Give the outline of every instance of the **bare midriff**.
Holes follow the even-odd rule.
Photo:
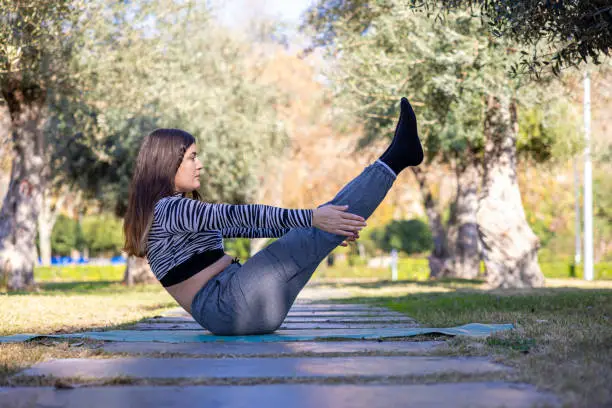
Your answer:
[[[212,278],[218,274],[231,264],[233,258],[229,255],[225,254],[223,257],[191,277],[184,281],[174,285],[166,287],[167,292],[188,312],[191,313],[191,304],[198,291]]]

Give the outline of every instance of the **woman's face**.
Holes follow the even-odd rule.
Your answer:
[[[200,172],[203,166],[197,156],[196,145],[192,144],[186,151],[179,168],[175,176],[175,188],[176,192],[190,192],[199,188],[200,184]]]

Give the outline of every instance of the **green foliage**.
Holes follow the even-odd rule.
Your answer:
[[[490,32],[495,36],[503,36],[515,39],[519,42],[531,46],[530,52],[524,51],[521,61],[514,66],[514,70],[520,72],[528,72],[538,76],[545,70],[549,69],[557,75],[561,69],[581,64],[590,60],[597,64],[603,54],[608,55],[612,37],[612,9],[608,2],[598,0],[552,1],[529,0],[516,2],[481,0],[420,0],[411,2],[417,5],[426,5],[432,11],[441,8],[451,10],[468,5],[478,5],[487,20]]]
[[[540,241],[540,245],[545,248],[551,240],[555,237],[555,231],[550,228],[550,225],[552,221],[553,214],[547,214],[543,217],[539,216],[529,209],[526,209],[526,218],[528,221],[529,225]]]
[[[75,40],[73,28],[78,18],[82,5],[80,1],[60,0],[49,2],[0,0],[0,71],[0,89],[10,106],[15,91],[22,92],[21,100],[14,102],[23,103],[39,98],[45,99],[45,92],[52,87],[69,89],[71,77],[69,66],[70,56]]]
[[[72,249],[82,249],[85,241],[81,228],[78,222],[75,220],[60,213],[51,233],[51,247],[53,255],[69,256]]]
[[[239,257],[243,264],[250,256],[251,240],[246,238],[229,238],[224,240],[224,245],[225,251],[232,254],[237,257]]]
[[[486,28],[491,36],[508,38],[530,47],[521,52],[521,59],[512,64],[513,73],[528,72],[537,77],[542,71],[549,70],[557,74],[564,68],[578,65],[589,60],[598,63],[602,54],[608,55],[612,37],[612,16],[609,2],[597,0],[557,1],[528,0],[510,2],[503,0],[404,0],[398,4],[407,7],[413,12],[425,14],[432,19],[441,20],[454,17],[456,12],[466,8],[479,12],[486,23]],[[309,10],[308,23],[314,26],[318,34],[315,38],[317,44],[328,44],[336,39],[338,25],[338,15],[347,15],[351,17],[347,23],[354,31],[364,32],[372,21],[392,12],[398,2],[387,1],[374,3],[363,0],[350,1],[342,0],[320,0]]]
[[[115,255],[119,254],[124,243],[122,224],[122,220],[109,214],[101,214],[103,215],[87,216],[82,218],[82,227],[85,244],[89,250],[90,257],[94,257],[102,255]]]
[[[321,0],[308,16],[308,25],[316,44],[324,46],[335,63],[330,75],[344,109],[363,119],[366,133],[359,146],[364,146],[379,138],[391,136],[397,115],[399,97],[406,95],[412,102],[419,120],[419,131],[424,141],[428,157],[453,162],[477,162],[482,155],[484,114],[487,95],[498,96],[511,93],[525,109],[518,109],[523,128],[519,147],[523,154],[543,161],[566,158],[577,151],[576,112],[570,112],[560,85],[551,81],[532,82],[527,78],[511,78],[510,68],[520,60],[523,51],[520,46],[506,38],[488,35],[485,22],[486,18],[477,10],[459,8],[439,19],[416,11],[409,2],[398,0],[371,3]]]
[[[373,278],[383,280],[391,280],[391,268],[369,268],[366,266],[357,264],[359,261],[353,261],[356,265],[350,265],[349,258],[346,263],[338,261],[332,267],[328,267],[324,261],[319,267],[313,276],[313,280],[322,279],[340,279],[363,278]],[[426,281],[429,276],[429,268],[427,259],[400,257],[398,261],[398,280],[407,280]]]
[[[89,90],[85,95],[85,105],[92,109],[86,117],[93,120],[92,130],[98,142],[93,148],[98,163],[91,169],[90,188],[98,197],[105,196],[117,201],[115,212],[121,215],[125,209],[126,192],[137,150],[144,135],[156,127],[177,127],[187,130],[196,137],[203,164],[201,193],[208,202],[247,203],[255,199],[259,184],[258,177],[267,158],[281,155],[287,141],[284,129],[277,119],[274,106],[278,99],[278,93],[259,78],[265,56],[255,55],[251,45],[232,36],[231,32],[215,24],[205,4],[152,1],[150,2],[92,4],[87,12],[88,20],[82,29],[89,34],[84,38],[77,64]]]
[[[519,116],[519,132],[517,140],[517,150],[519,154],[524,153],[529,157],[538,162],[545,162],[551,158],[551,147],[554,141],[554,135],[545,128],[543,121],[543,113],[541,110],[531,109]]]
[[[433,239],[427,223],[417,219],[405,220],[393,221],[384,227],[372,232],[371,237],[377,247],[388,253],[394,248],[406,254],[414,254],[429,251],[433,248]]]
[[[486,95],[498,96],[511,93],[522,103],[522,94],[513,91],[525,85],[524,79],[512,80],[508,73],[511,64],[518,60],[520,47],[504,39],[489,36],[476,11],[458,10],[439,21],[414,11],[405,1],[397,0],[389,2],[370,4],[363,11],[355,3],[350,7],[344,2],[322,1],[310,19],[310,28],[315,30],[314,36],[328,36],[319,44],[324,44],[335,65],[330,74],[340,102],[344,109],[363,119],[366,133],[359,146],[364,146],[379,138],[391,136],[398,112],[397,102],[401,96],[408,95],[419,118],[419,131],[424,141],[429,160],[436,158],[450,163],[476,162],[480,160],[484,143],[483,127]],[[564,136],[564,132],[552,131],[554,120],[547,122],[541,120],[531,128],[526,128],[523,149],[544,160],[549,159],[552,153],[551,137]],[[548,86],[546,96],[537,85],[528,84],[533,91],[526,98],[548,101],[555,96],[554,86]],[[549,115],[544,109],[533,108],[539,118]],[[560,126],[568,123],[571,119],[559,120]]]
[[[608,165],[601,165],[599,169],[594,172],[593,183],[593,198],[594,234],[595,243],[602,242],[608,243],[612,241],[612,178],[610,174],[612,167]],[[612,253],[604,254],[608,258],[604,260],[612,261]]]

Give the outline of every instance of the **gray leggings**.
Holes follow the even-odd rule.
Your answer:
[[[217,335],[241,335],[270,333],[279,328],[300,291],[307,283],[318,266],[333,249],[347,238],[312,227],[292,229],[286,234],[258,252],[243,264],[233,263],[206,283],[194,297],[191,307],[193,317],[201,326]],[[332,201],[325,204],[349,205],[347,212],[359,215],[367,219],[382,201],[391,187],[396,177],[392,170],[383,163],[377,160],[366,168],[340,191]]]

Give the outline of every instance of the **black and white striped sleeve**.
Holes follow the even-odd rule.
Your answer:
[[[259,204],[248,204],[240,205],[207,203],[189,198],[175,197],[169,197],[159,201],[155,208],[155,216],[159,218],[161,227],[169,233],[194,232],[206,230],[220,230],[232,228],[278,229],[307,228],[312,226],[313,209],[289,209]]]
[[[221,233],[224,238],[277,238],[282,236],[291,230],[289,229],[265,228],[239,228],[230,228],[222,229]]]

